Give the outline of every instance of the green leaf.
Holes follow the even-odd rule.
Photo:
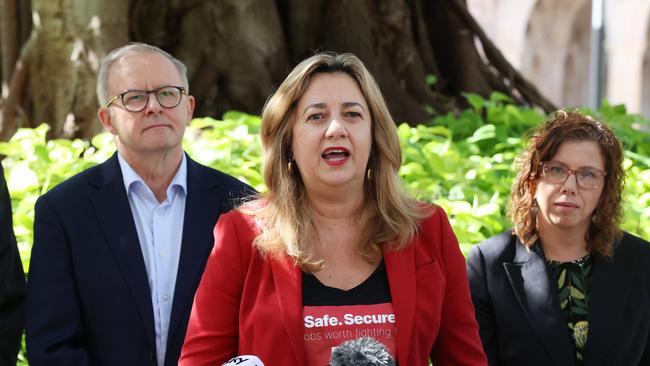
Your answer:
[[[428,86],[431,87],[437,83],[437,79],[436,75],[432,74],[427,74],[429,75],[426,75],[425,81]]]
[[[493,138],[497,135],[495,134],[496,129],[493,124],[489,124],[482,126],[476,130],[472,136],[467,139],[468,142],[473,143],[484,140]]]
[[[570,293],[570,287],[568,286],[564,286],[558,293],[558,298],[560,302],[562,302],[567,301]]]
[[[586,315],[587,313],[586,309],[579,307],[571,307],[571,312],[575,314],[582,315]]]
[[[471,93],[462,93],[463,96],[467,99],[468,103],[472,106],[475,111],[479,111],[484,105],[485,101],[483,97],[477,94]]]
[[[585,295],[579,290],[576,287],[570,286],[569,285],[570,289],[571,296],[577,299],[585,299]]]
[[[584,286],[583,280],[581,276],[575,272],[570,272],[570,277],[572,284],[576,287],[583,290]]]
[[[496,92],[492,92],[489,99],[492,102],[502,102],[511,103],[512,101],[512,99],[508,96],[500,92],[494,91]]]
[[[560,275],[558,281],[558,288],[562,288],[563,285],[564,287],[566,276],[566,269],[562,269],[560,273]]]

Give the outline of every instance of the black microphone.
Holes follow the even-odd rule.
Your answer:
[[[384,345],[372,337],[361,338],[347,341],[338,346],[333,348],[330,362],[330,366],[395,366],[395,362]]]

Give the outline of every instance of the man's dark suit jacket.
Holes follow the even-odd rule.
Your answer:
[[[16,357],[20,347],[20,343],[24,321],[25,283],[24,274],[13,230],[11,203],[2,166],[0,164],[0,365],[15,365]]]
[[[28,357],[31,366],[75,365],[140,366],[157,364],[154,319],[146,269],[117,157],[116,154],[104,163],[83,172],[58,185],[38,199],[35,209],[34,242],[28,279],[26,328]],[[194,295],[213,244],[213,229],[219,215],[230,210],[237,199],[251,192],[251,188],[232,177],[201,165],[187,158],[187,195],[181,249],[169,328],[165,365],[176,365],[179,358]]]
[[[559,306],[556,286],[551,284],[543,252],[538,244],[529,251],[509,230],[473,247],[468,259],[468,276],[481,337],[490,365],[543,366],[575,365],[575,352],[571,345],[566,320]],[[590,301],[588,305],[589,332],[583,362],[583,366],[650,365],[650,244],[646,241],[626,233],[616,249],[613,259],[606,259],[594,254]]]

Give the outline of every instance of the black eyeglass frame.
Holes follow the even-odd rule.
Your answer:
[[[103,108],[108,108],[115,100],[120,99],[123,108],[130,112],[136,113],[141,111],[145,109],[149,102],[150,95],[153,94],[160,106],[167,109],[171,109],[177,107],[180,103],[184,94],[186,95],[186,88],[172,85],[166,85],[152,90],[142,90],[132,89],[116,95],[111,98],[104,104]],[[157,92],[166,88],[172,88],[176,89],[180,91],[180,97],[175,105],[171,106],[166,106],[162,104],[158,98]],[[141,109],[133,110],[128,108],[124,102],[124,97],[127,93],[140,92],[146,94],[146,100]]]
[[[556,161],[543,161],[539,163],[540,167],[540,177],[548,179],[547,174],[548,164],[555,163],[563,166],[568,172],[565,178],[560,182],[554,182],[548,181],[549,183],[559,185],[564,184],[572,174],[576,177],[576,182],[577,186],[583,189],[588,190],[594,190],[599,188],[600,184],[598,184],[592,187],[584,187],[580,182],[578,173],[584,168],[579,168],[574,170],[569,168],[566,164]],[[607,174],[607,172],[603,170],[597,168],[589,167],[588,169],[592,170],[596,173],[598,178],[604,178]]]

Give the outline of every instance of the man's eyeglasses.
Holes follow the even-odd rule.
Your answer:
[[[545,181],[552,184],[563,184],[571,174],[575,175],[577,183],[580,188],[590,190],[597,189],[602,183],[606,172],[596,168],[588,167],[579,168],[575,170],[569,169],[565,164],[554,161],[541,162],[541,174]]]
[[[122,104],[127,111],[134,112],[139,112],[145,109],[149,101],[150,94],[153,94],[160,105],[164,108],[173,108],[179,105],[185,90],[183,87],[171,86],[164,86],[153,90],[129,90],[123,93],[114,96],[103,106],[106,108],[117,99],[121,100]]]

